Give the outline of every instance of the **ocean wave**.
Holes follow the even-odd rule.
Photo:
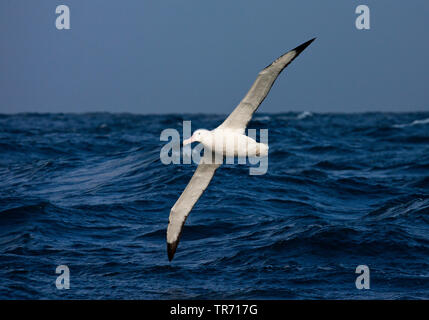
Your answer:
[[[429,118],[425,118],[427,119],[415,120],[410,123],[402,124],[397,124],[393,125],[393,127],[398,128],[403,128],[412,126],[425,124],[429,124]]]
[[[163,165],[158,156],[163,144],[158,137],[165,128],[181,129],[182,120],[192,120],[192,128],[214,128],[225,119],[220,115],[144,115],[96,113],[88,114],[25,114],[0,116],[0,252],[0,299],[87,299],[166,298],[339,299],[343,298],[394,299],[403,297],[424,298],[428,296],[429,212],[429,152],[426,127],[429,114],[387,114],[383,113],[353,114],[318,114],[289,112],[285,114],[257,114],[250,125],[254,128],[268,127],[270,149],[267,175],[251,176],[246,165],[225,165],[221,167],[188,218],[175,259],[171,264],[166,255],[165,234],[171,208],[186,186],[195,169],[195,165]],[[374,277],[374,290],[349,290],[354,286],[356,265],[368,264]],[[55,287],[55,267],[63,263],[70,267],[73,285],[64,297]]]
[[[310,112],[308,111],[304,111],[306,112],[303,112],[299,114],[298,114],[296,118],[300,120],[313,116],[314,115]]]
[[[257,116],[253,118],[252,121],[255,122],[266,122],[270,121],[271,117],[269,116]]]

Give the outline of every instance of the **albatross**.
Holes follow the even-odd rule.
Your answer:
[[[246,95],[239,104],[220,126],[211,131],[202,129],[196,130],[192,136],[188,139],[183,141],[183,146],[195,142],[200,142],[204,147],[204,155],[190,181],[183,192],[170,211],[169,222],[166,235],[168,259],[172,260],[176,251],[185,222],[190,212],[209,184],[221,162],[212,160],[217,154],[222,160],[226,157],[236,156],[240,157],[253,155],[264,156],[268,155],[268,145],[257,142],[244,134],[246,128],[254,113],[265,98],[269,92],[273,84],[281,72],[313,42],[315,37],[281,56],[261,71],[259,73],[254,83]],[[221,148],[214,147],[220,145]]]

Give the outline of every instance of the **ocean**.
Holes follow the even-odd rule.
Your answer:
[[[167,143],[160,140],[161,131],[167,128],[181,129],[184,120],[191,120],[193,130],[200,128],[212,129],[222,122],[226,115],[144,115],[99,113],[77,114],[29,114],[0,115],[0,299],[429,299],[429,113],[375,113],[343,114],[291,113],[280,114],[256,113],[249,128],[269,130],[269,166],[266,175],[249,175],[248,165],[225,165],[218,169],[211,183],[188,217],[174,261],[168,262],[165,240],[169,211],[187,184],[196,165],[163,165],[160,160],[160,150]],[[356,268],[361,265],[368,266],[371,288],[358,290]],[[58,289],[56,268],[61,265],[68,266],[70,289]]]

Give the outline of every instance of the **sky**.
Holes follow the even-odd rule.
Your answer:
[[[259,71],[283,53],[314,37],[316,41],[301,54],[279,77],[259,110],[265,112],[311,111],[316,112],[414,111],[429,111],[429,36],[429,1],[425,0],[219,0],[129,0],[125,1],[83,0],[1,0],[0,5],[0,113],[35,112],[129,112],[143,114],[188,113],[229,113],[239,103],[254,81]],[[70,30],[57,30],[55,8],[63,4],[70,7]],[[357,5],[368,5],[370,12],[370,30],[358,30],[355,25]]]

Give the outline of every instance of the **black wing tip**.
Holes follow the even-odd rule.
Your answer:
[[[296,53],[289,63],[294,60],[297,56],[299,56],[301,52],[305,50],[311,43],[317,39],[316,37],[300,45],[294,49],[291,50],[287,52],[270,64],[264,68],[264,70],[270,67],[271,66],[280,59],[289,53],[294,52]],[[288,64],[282,69],[283,70]]]
[[[317,39],[316,37],[300,45],[293,50],[294,51],[296,51],[298,55],[299,54],[307,48],[311,43]]]
[[[170,262],[171,262],[174,256],[178,245],[178,241],[176,241],[172,243],[168,243],[167,241],[167,248],[168,258]]]

